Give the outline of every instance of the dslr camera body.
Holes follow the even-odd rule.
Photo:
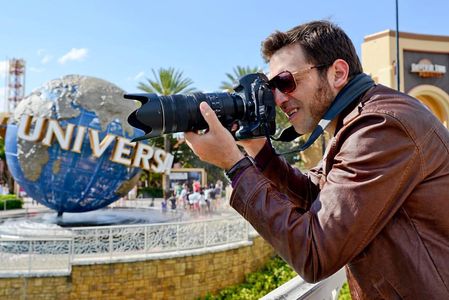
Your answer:
[[[146,135],[133,139],[137,141],[147,139],[169,133],[203,130],[209,128],[199,109],[199,104],[204,101],[213,109],[222,125],[234,134],[236,140],[250,139],[263,136],[269,137],[275,133],[276,128],[275,117],[276,117],[274,96],[268,82],[268,78],[263,73],[253,73],[241,77],[238,84],[234,89],[236,93],[195,93],[188,95],[178,94],[166,96],[159,96],[155,94],[142,93],[138,94],[125,94],[124,98],[140,101],[142,106],[130,114],[127,122],[132,126],[143,130]],[[239,125],[237,132],[232,132],[235,123]]]

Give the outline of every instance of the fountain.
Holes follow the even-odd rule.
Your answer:
[[[59,227],[65,235],[63,228],[158,223],[180,220],[179,214],[163,214],[158,210],[146,208],[105,208],[127,194],[139,181],[141,169],[154,172],[164,172],[170,169],[173,157],[161,149],[151,147],[144,142],[131,143],[130,140],[141,135],[142,131],[131,127],[126,120],[127,115],[136,108],[134,103],[123,99],[124,91],[113,84],[98,78],[74,75],[69,75],[51,81],[38,88],[20,102],[11,117],[6,132],[5,145],[7,164],[14,178],[31,198],[57,213],[44,212],[34,216],[17,216],[0,225],[0,235],[22,236],[37,232],[45,235],[50,233],[55,234]]]

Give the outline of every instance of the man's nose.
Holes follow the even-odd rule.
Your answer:
[[[275,102],[277,106],[281,107],[283,103],[287,102],[289,100],[288,95],[285,94],[281,92],[277,89],[275,89],[274,94]]]

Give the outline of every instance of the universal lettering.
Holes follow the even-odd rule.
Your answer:
[[[110,160],[128,167],[138,167],[148,171],[161,172],[169,172],[174,158],[172,155],[164,151],[139,142],[133,143],[128,139],[124,137],[115,135],[109,133],[100,140],[100,131],[82,126],[78,126],[69,123],[64,129],[58,121],[53,119],[40,117],[35,118],[29,115],[23,115],[18,128],[18,138],[29,142],[40,143],[45,146],[49,147],[56,141],[63,150],[81,153],[85,136],[88,135],[90,148],[94,157],[98,158],[102,156],[108,147],[113,144],[113,148]]]

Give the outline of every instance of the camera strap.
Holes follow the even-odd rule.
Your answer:
[[[332,121],[336,117],[346,108],[355,101],[370,88],[374,86],[375,84],[371,77],[363,73],[357,75],[339,92],[334,100],[307,140],[304,144],[289,151],[281,153],[277,153],[278,155],[282,155],[299,152],[303,151],[312,145],[316,140],[324,131],[325,129]],[[272,140],[289,142],[301,136],[295,130],[293,126],[290,126],[282,131],[282,133],[277,137],[271,137]],[[272,149],[274,149],[271,145],[270,137],[266,137]]]

